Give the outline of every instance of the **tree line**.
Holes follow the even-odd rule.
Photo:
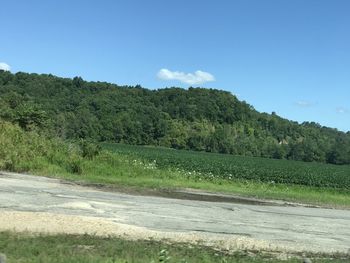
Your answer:
[[[276,114],[260,113],[247,103],[239,100],[229,92],[214,89],[194,88],[183,89],[174,87],[156,90],[145,89],[140,86],[120,86],[104,82],[88,82],[79,77],[71,79],[47,75],[30,74],[21,72],[14,74],[0,70],[0,118],[17,124],[25,130],[37,130],[50,136],[57,136],[65,140],[86,139],[101,142],[101,141],[140,145],[152,145],[183,149],[282,159],[323,162],[338,164],[350,164],[350,132],[345,133],[332,128],[325,127],[313,122],[298,123],[282,118]]]

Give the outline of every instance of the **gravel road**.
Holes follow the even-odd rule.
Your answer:
[[[344,210],[316,208],[300,206],[287,206],[282,203],[231,202],[226,201],[214,202],[129,194],[101,190],[77,185],[50,178],[10,173],[0,173],[0,230],[8,230],[53,233],[86,233],[100,235],[114,235],[134,239],[143,238],[166,239],[172,241],[201,243],[231,249],[259,249],[273,251],[279,251],[298,252],[302,251],[332,253],[336,251],[346,253],[350,248],[350,210]],[[190,195],[200,195],[197,191]]]

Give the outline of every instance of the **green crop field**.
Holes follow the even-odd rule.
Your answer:
[[[336,165],[317,163],[311,163],[295,161],[236,156],[231,155],[168,149],[166,148],[134,146],[118,144],[103,144],[103,148],[108,150],[140,159],[147,163],[152,164],[158,168],[167,168],[185,171],[190,178],[203,178],[215,181],[216,179],[239,180],[245,180],[268,183],[285,184],[291,184],[349,190],[350,188],[350,165]]]
[[[104,185],[118,189],[125,188],[126,191],[133,191],[137,188],[141,191],[154,190],[158,191],[188,188],[266,199],[278,199],[287,201],[302,202],[315,205],[323,205],[333,207],[350,207],[350,191],[349,186],[350,166],[332,165],[268,159],[175,150],[163,148],[132,146],[117,144],[103,144],[104,150],[100,150],[98,146],[84,141],[75,143],[63,142],[53,138],[47,138],[34,132],[27,132],[12,124],[0,121],[0,170],[19,172],[25,172],[76,181],[83,183]]]

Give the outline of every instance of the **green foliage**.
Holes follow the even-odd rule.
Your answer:
[[[54,76],[22,73],[11,74],[10,72],[0,71],[0,118],[17,124],[27,130],[34,130],[58,136],[63,139],[76,140],[82,139],[138,145],[147,145],[162,146],[182,149],[281,159],[299,160],[309,162],[326,162],[336,164],[350,164],[350,132],[345,133],[310,122],[300,124],[281,118],[276,114],[258,113],[252,106],[239,100],[228,92],[213,89],[193,88],[186,89],[172,88],[157,90],[148,90],[138,86],[119,86],[102,82],[87,82],[78,76],[72,79],[60,78]]]
[[[90,159],[92,159],[100,153],[102,148],[101,147],[100,145],[86,140],[80,140],[79,143],[80,148],[82,157]]]
[[[82,166],[82,158],[76,155],[72,155],[67,162],[67,171],[74,174],[82,174],[83,171]]]
[[[24,131],[19,126],[6,122],[0,120],[0,169],[11,171],[32,171],[39,170],[50,164],[58,165],[65,168],[68,172],[79,174],[82,174],[82,167],[83,157],[78,146],[66,144],[56,139],[50,139],[38,134],[34,131]]]
[[[12,124],[0,121],[0,169],[11,170],[26,170],[26,162],[27,162],[35,158],[39,155],[46,155],[47,153],[46,145],[36,133],[30,132],[26,133],[17,126],[12,125]]]
[[[45,124],[46,118],[46,113],[39,108],[35,103],[25,103],[21,104],[17,107],[16,108],[14,121],[19,124],[19,126],[23,128],[23,129],[30,130],[37,128],[43,128]]]
[[[283,182],[290,182],[288,177],[299,173],[305,175],[295,178],[305,180],[310,172],[311,176],[308,185],[313,185],[313,178],[318,180],[316,172],[323,173],[321,179],[328,174],[331,179],[322,182],[331,182],[330,186],[338,187],[337,180],[348,174],[348,166],[325,165],[318,168],[319,164],[295,163],[291,162],[289,166],[280,161],[274,160],[258,159],[243,157],[233,157],[229,155],[223,155],[164,149],[160,150],[150,148],[148,153],[146,147],[124,146],[117,146],[117,152],[102,150],[92,158],[87,156],[83,157],[83,152],[79,143],[67,143],[57,139],[50,139],[33,131],[25,131],[18,126],[7,122],[0,121],[0,170],[16,171],[20,172],[25,171],[35,174],[44,175],[90,183],[105,184],[115,187],[130,187],[160,189],[196,188],[208,191],[223,192],[266,198],[281,199],[319,204],[339,205],[346,208],[350,205],[349,190],[346,190],[348,180],[345,177],[343,189],[321,188],[277,184],[270,181],[263,183],[249,172],[253,169],[261,176],[270,172],[277,178],[279,171],[283,176],[288,175]],[[287,170],[300,165],[292,174]],[[234,171],[237,179],[232,176],[230,168]],[[240,178],[240,174],[244,176],[250,180]],[[256,169],[262,164],[262,170]],[[274,161],[279,165],[273,166]],[[272,177],[267,177],[269,181]]]
[[[309,163],[296,161],[276,160],[263,158],[235,156],[222,154],[204,153],[189,151],[150,147],[146,147],[115,144],[103,144],[104,148],[121,154],[125,154],[136,158],[140,158],[146,162],[155,162],[158,168],[164,168],[177,169],[188,172],[189,178],[193,178],[209,180],[213,181],[222,179],[229,180],[250,180],[258,182],[265,182],[273,184],[277,183],[282,184],[294,184],[318,187],[325,187],[350,190],[350,165],[338,166],[329,164]]]
[[[0,107],[1,111],[0,114],[0,118],[16,123],[22,128],[27,130],[42,129],[46,127],[48,118],[46,112],[41,109],[40,106],[31,100],[26,96],[21,95],[11,90],[10,92],[6,93],[0,101]]]
[[[158,261],[160,262],[164,262],[165,263],[170,262],[171,256],[170,258],[169,253],[166,249],[162,249],[159,253]]]

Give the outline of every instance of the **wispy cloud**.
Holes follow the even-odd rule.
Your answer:
[[[302,101],[297,101],[295,104],[300,107],[304,107],[305,108],[310,107],[314,105],[314,103],[308,101],[300,100]]]
[[[340,114],[344,114],[349,112],[349,110],[343,107],[338,107],[337,109],[336,107],[336,112]]]
[[[0,70],[9,71],[11,70],[11,68],[7,63],[1,62],[0,63]]]
[[[210,73],[199,70],[198,70],[193,73],[187,73],[176,71],[171,71],[167,69],[162,69],[157,73],[157,77],[162,80],[176,80],[186,84],[193,85],[203,84],[207,82],[215,81],[215,77],[211,74]]]

